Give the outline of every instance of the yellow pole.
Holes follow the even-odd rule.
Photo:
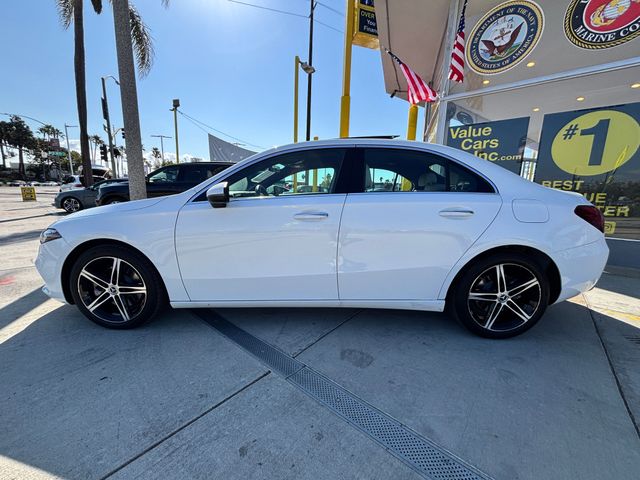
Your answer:
[[[295,56],[294,75],[294,129],[293,140],[296,144],[298,140],[298,99],[299,77],[299,65],[300,61],[299,56]],[[297,181],[297,174],[294,178],[294,190],[296,185]]]
[[[411,104],[409,109],[408,116],[407,136],[407,140],[416,140],[417,123],[418,111],[418,106],[414,104]],[[403,177],[401,184],[401,191],[411,191],[412,186],[410,181]]]
[[[416,138],[417,125],[418,109],[418,105],[410,105],[408,116],[407,140],[415,140]]]
[[[340,138],[345,138],[349,136],[350,99],[351,62],[352,52],[352,44],[354,29],[354,24],[355,0],[346,0],[345,38],[344,45],[343,70],[343,81],[342,94],[340,108]]]

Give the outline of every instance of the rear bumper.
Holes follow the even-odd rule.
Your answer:
[[[553,258],[559,270],[561,278],[561,291],[556,303],[568,299],[593,288],[601,276],[607,261],[609,253],[609,249],[604,236],[599,240],[589,244],[553,253]]]

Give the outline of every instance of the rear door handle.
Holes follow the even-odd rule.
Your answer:
[[[327,219],[329,215],[327,212],[308,211],[306,212],[301,212],[294,215],[294,219],[302,221],[318,221]]]
[[[469,209],[461,208],[450,208],[439,211],[439,215],[443,217],[454,218],[462,218],[469,217],[474,215],[474,211]]]

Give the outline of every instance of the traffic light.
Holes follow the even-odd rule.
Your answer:
[[[125,138],[125,132],[124,127],[121,131],[122,137],[124,141]]]
[[[100,156],[102,161],[106,162],[108,161],[107,150],[107,146],[103,144],[99,146],[100,152]]]

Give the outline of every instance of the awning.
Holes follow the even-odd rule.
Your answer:
[[[428,82],[436,77],[437,60],[440,49],[444,48],[442,44],[447,24],[450,6],[450,0],[404,0],[400,1],[384,0],[376,0],[375,4],[381,55],[386,93],[392,95],[395,91],[396,96],[407,100],[407,84],[398,66],[387,53],[384,49],[388,48],[413,70]]]
[[[216,162],[238,162],[254,154],[255,152],[242,148],[235,144],[227,142],[215,136],[208,134],[210,158],[211,161]]]

